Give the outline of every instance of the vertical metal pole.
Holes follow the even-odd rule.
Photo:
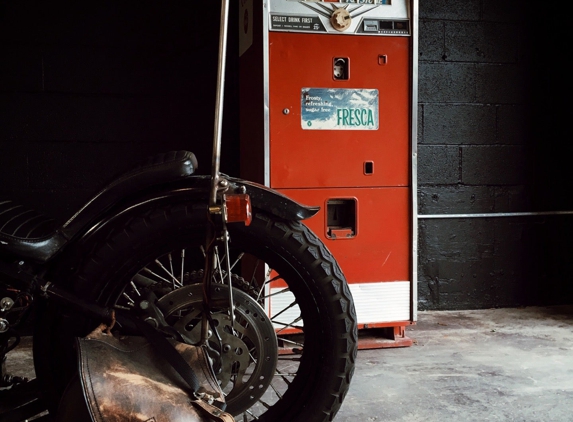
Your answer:
[[[221,0],[221,12],[219,38],[218,67],[216,93],[215,113],[214,120],[214,131],[211,172],[211,182],[209,198],[209,208],[217,206],[217,194],[220,176],[221,137],[223,117],[224,93],[226,60],[229,5],[229,0]],[[210,290],[211,282],[215,265],[214,252],[211,248],[216,235],[214,226],[210,223],[207,228],[205,266],[203,280],[203,301],[204,309],[202,321],[201,340],[201,344],[206,344],[208,340],[209,323],[208,322],[208,314],[210,306]]]
[[[215,113],[214,134],[212,160],[211,186],[209,202],[210,207],[216,205],[217,199],[217,189],[220,176],[221,136],[222,129],[223,115],[224,92],[227,45],[228,20],[229,12],[229,0],[222,0],[221,7],[221,18],[220,23],[219,46],[218,68]]]
[[[270,74],[269,65],[269,21],[268,17],[269,9],[269,0],[263,0],[262,4],[263,10],[263,42],[263,94],[264,102],[263,106],[264,120],[264,142],[263,146],[264,150],[264,163],[263,182],[265,186],[270,187],[270,104],[269,81]]]

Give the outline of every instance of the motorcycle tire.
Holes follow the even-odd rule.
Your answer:
[[[299,318],[281,325],[303,332],[304,342],[291,342],[287,339],[285,345],[296,344],[286,355],[279,354],[275,360],[298,365],[295,371],[278,369],[272,378],[282,383],[280,387],[270,386],[267,395],[275,400],[269,404],[266,397],[257,398],[256,405],[235,415],[237,420],[246,421],[254,420],[271,422],[321,422],[332,421],[346,394],[353,374],[357,348],[357,329],[355,309],[348,286],[336,261],[321,241],[300,222],[288,221],[255,210],[250,226],[235,223],[228,226],[233,254],[241,259],[245,253],[252,259],[260,260],[288,285],[287,291],[293,296],[300,312]],[[78,296],[108,306],[127,305],[135,274],[144,274],[152,278],[163,270],[149,270],[167,255],[171,263],[173,251],[187,251],[189,261],[200,270],[205,259],[198,253],[205,241],[207,222],[207,206],[198,204],[180,204],[147,211],[131,218],[113,229],[104,239],[89,247],[89,253],[68,281]],[[71,333],[80,329],[61,315],[53,307],[40,324],[40,335],[35,343],[35,353],[38,376],[45,385],[61,384],[62,370],[58,368],[57,360],[69,359],[61,349],[69,349]],[[252,288],[252,282],[242,273],[233,278]],[[193,276],[182,271],[179,281],[188,283],[193,281]],[[259,283],[255,290],[264,291]]]

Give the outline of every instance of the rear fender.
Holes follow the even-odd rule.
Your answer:
[[[125,199],[101,215],[76,235],[72,243],[85,242],[102,232],[107,232],[107,228],[126,218],[154,207],[168,204],[187,203],[195,203],[199,206],[203,205],[207,206],[210,183],[210,176],[192,176],[181,181],[156,187],[151,190],[137,196]],[[284,195],[259,184],[235,178],[226,178],[229,182],[227,193],[247,194],[250,196],[252,207],[286,220],[300,221],[312,217],[319,211],[320,207],[312,207],[300,204]]]
[[[249,195],[254,208],[262,210],[279,217],[288,220],[294,220],[298,221],[307,219],[315,215],[321,209],[318,207],[314,207],[303,205],[276,191],[262,185],[252,182],[239,179],[229,178],[230,185],[236,193],[245,193]]]

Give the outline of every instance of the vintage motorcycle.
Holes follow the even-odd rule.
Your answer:
[[[121,322],[121,314],[142,319],[166,336],[172,335],[187,343],[206,346],[227,403],[227,411],[241,421],[332,421],[345,396],[353,373],[357,347],[357,326],[353,300],[341,269],[327,248],[301,221],[314,215],[319,208],[307,207],[261,185],[223,175],[219,171],[223,93],[229,0],[222,0],[219,63],[211,176],[194,176],[197,163],[193,153],[182,151],[160,154],[111,181],[63,225],[58,226],[38,212],[7,199],[0,200],[0,360],[19,343],[18,327],[33,310],[35,323],[33,345],[36,380],[28,381],[1,373],[0,408],[8,409],[0,417],[4,421],[21,421],[48,409],[47,421],[57,412],[58,403],[77,366],[73,338],[84,336],[100,323],[118,315],[115,330],[123,334],[133,334],[133,329]],[[20,401],[14,409],[5,405]]]

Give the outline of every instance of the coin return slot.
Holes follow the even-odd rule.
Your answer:
[[[378,32],[379,30],[379,21],[373,20],[364,20],[364,31],[367,32]]]
[[[357,201],[354,199],[332,199],[327,201],[327,230],[326,234],[329,239],[346,239],[356,237],[356,227]]]

